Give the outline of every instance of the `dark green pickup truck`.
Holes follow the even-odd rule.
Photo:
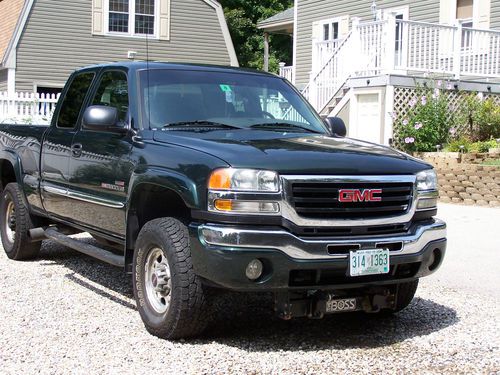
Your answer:
[[[372,313],[398,311],[410,304],[420,279],[440,267],[446,248],[446,224],[435,218],[437,199],[436,176],[430,165],[387,147],[347,138],[344,122],[334,117],[323,121],[307,102],[287,81],[273,75],[240,69],[181,64],[131,62],[93,66],[76,71],[67,82],[54,114],[51,127],[0,124],[0,172],[2,195],[0,206],[0,229],[3,246],[9,259],[24,260],[36,257],[43,239],[50,239],[119,267],[132,274],[137,307],[149,332],[162,338],[181,338],[200,334],[208,323],[211,292],[217,289],[275,293],[275,312],[284,319],[296,317],[320,318],[325,314],[360,310]],[[86,231],[96,238],[94,245],[71,236]]]

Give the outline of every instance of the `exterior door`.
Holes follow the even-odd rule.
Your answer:
[[[74,76],[67,90],[63,95],[61,107],[56,115],[57,119],[46,133],[42,149],[41,164],[41,192],[43,205],[46,210],[55,216],[66,219],[72,216],[73,211],[73,207],[67,196],[69,177],[69,165],[72,152],[71,146],[73,138],[76,132],[78,122],[81,115],[81,109],[85,101],[86,95],[91,85],[95,75],[95,71],[86,71]]]
[[[85,129],[82,124],[73,139],[72,148],[80,150],[71,154],[69,169],[69,195],[73,201],[73,211],[72,220],[85,226],[114,233],[119,236],[125,236],[126,215],[125,206],[129,181],[134,168],[130,158],[132,143],[130,136],[106,131],[94,131]],[[127,76],[124,71],[108,70],[102,72],[89,105],[102,105],[116,107],[119,115],[118,121],[125,125],[129,123],[129,102],[127,80]]]
[[[355,113],[356,121],[350,129],[350,133],[349,136],[355,138],[374,143],[381,143],[381,106],[379,102],[380,95],[376,93],[368,93],[364,94],[360,94],[356,95],[356,102]]]

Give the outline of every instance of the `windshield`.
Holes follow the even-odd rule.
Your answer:
[[[310,107],[306,101],[285,81],[277,77],[239,73],[224,73],[218,72],[156,69],[140,72],[140,85],[143,114],[143,124],[149,124],[150,128],[158,128],[177,125],[182,126],[219,125],[229,125],[233,127],[270,130],[277,129],[298,132],[312,131],[326,133],[322,120]]]

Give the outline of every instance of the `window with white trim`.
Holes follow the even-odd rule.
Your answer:
[[[333,41],[339,39],[339,22],[335,21],[333,22],[330,21],[323,23],[323,35],[322,40],[325,41]]]
[[[148,35],[153,36],[157,35],[157,17],[156,13],[158,8],[158,0],[109,0],[107,16],[108,25],[107,32],[110,34],[114,34],[136,36],[144,36]]]

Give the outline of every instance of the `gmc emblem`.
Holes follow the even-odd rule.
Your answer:
[[[339,201],[344,203],[357,202],[379,202],[383,199],[379,196],[375,196],[375,194],[382,194],[382,189],[366,189],[362,190],[358,189],[340,189],[339,192]]]

